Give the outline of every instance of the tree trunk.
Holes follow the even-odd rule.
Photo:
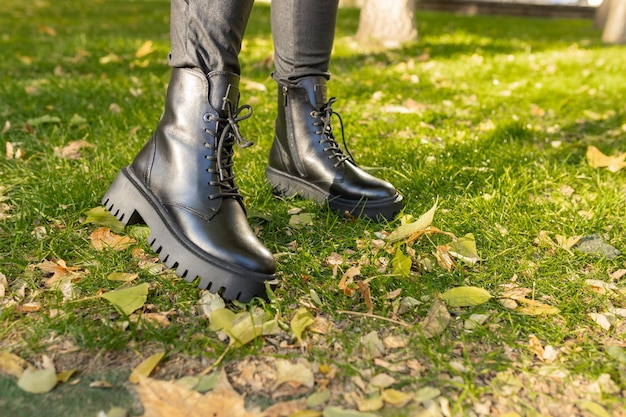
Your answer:
[[[416,5],[415,0],[364,0],[361,8],[359,24],[358,30],[356,36],[357,41],[364,44],[378,44],[388,47],[396,47],[406,42],[416,40],[418,35],[415,17],[415,13]]]
[[[608,14],[603,32],[602,40],[606,43],[613,43],[622,44],[626,43],[626,0],[611,0],[609,5]]]
[[[594,20],[594,27],[597,29],[602,29],[605,27],[608,16],[610,5],[611,0],[603,0],[601,4],[596,8]]]

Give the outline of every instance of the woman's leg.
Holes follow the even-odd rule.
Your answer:
[[[238,58],[244,33],[253,4],[253,0],[172,0],[170,28],[171,43],[170,66],[180,68],[199,68],[207,74],[213,71],[226,71],[240,75],[240,67]]]
[[[274,78],[280,81],[290,81],[306,76],[315,76],[320,75],[328,78],[329,67],[334,38],[338,6],[338,0],[272,0],[271,13],[272,31],[275,49],[275,69]]]
[[[335,99],[327,99],[326,82],[329,78],[329,67],[337,16],[338,0],[272,0],[272,27],[275,51],[275,70],[274,77],[278,84],[277,118],[275,128],[275,139],[271,149],[266,177],[277,192],[289,195],[297,194],[314,200],[341,214],[366,217],[376,220],[391,219],[404,207],[403,198],[390,183],[374,177],[358,167],[348,152],[341,149],[336,141],[331,125],[331,118],[335,113],[330,106]]]
[[[122,170],[103,198],[104,206],[125,224],[146,223],[151,229],[150,244],[164,263],[190,282],[199,278],[199,286],[221,294],[224,298],[248,301],[255,296],[265,296],[266,283],[273,280],[276,266],[272,254],[258,239],[248,223],[242,197],[238,191],[233,170],[233,147],[250,145],[241,135],[237,126],[239,121],[248,117],[250,109],[246,106],[239,107],[239,66],[237,57],[253,0],[172,0],[172,50],[170,64],[173,68],[162,116],[152,137],[129,166]]]

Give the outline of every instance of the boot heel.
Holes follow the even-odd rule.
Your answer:
[[[126,226],[134,224],[145,224],[145,222],[137,210],[133,206],[133,202],[137,202],[141,197],[139,193],[132,183],[127,178],[123,171],[121,171],[101,200],[106,209],[116,217],[121,222]]]

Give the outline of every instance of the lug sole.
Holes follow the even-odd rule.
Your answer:
[[[392,220],[404,207],[403,197],[397,193],[393,196],[388,198],[376,200],[351,200],[333,196],[316,186],[304,180],[267,166],[265,174],[268,181],[273,188],[274,193],[288,197],[297,195],[314,201],[320,205],[327,205],[329,209],[341,215],[367,218],[379,222]]]
[[[102,199],[102,205],[125,225],[138,224],[146,224],[151,230],[148,242],[161,261],[168,267],[173,269],[177,275],[191,283],[199,278],[198,287],[220,295],[225,299],[247,302],[254,297],[266,298],[266,283],[273,287],[277,284],[274,276],[251,271],[217,258],[203,251],[186,238],[154,194],[145,186],[128,167],[122,169]]]

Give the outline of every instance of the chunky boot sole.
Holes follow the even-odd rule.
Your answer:
[[[156,196],[127,168],[123,168],[101,201],[106,209],[125,225],[141,223],[147,225],[151,230],[148,242],[164,264],[170,268],[175,269],[176,274],[190,283],[199,278],[199,287],[221,295],[224,299],[248,302],[255,296],[266,298],[266,283],[275,286],[275,276],[255,272],[220,260],[203,251],[183,235]]]
[[[310,199],[321,205],[327,204],[330,209],[341,215],[346,215],[347,212],[350,216],[362,217],[366,217],[376,221],[387,221],[392,219],[401,211],[404,206],[403,197],[397,193],[393,196],[388,198],[376,200],[353,200],[345,199],[331,195],[327,192],[304,180],[275,169],[271,167],[266,167],[266,178],[273,188],[275,194],[291,197],[295,195],[299,195],[305,198]]]

